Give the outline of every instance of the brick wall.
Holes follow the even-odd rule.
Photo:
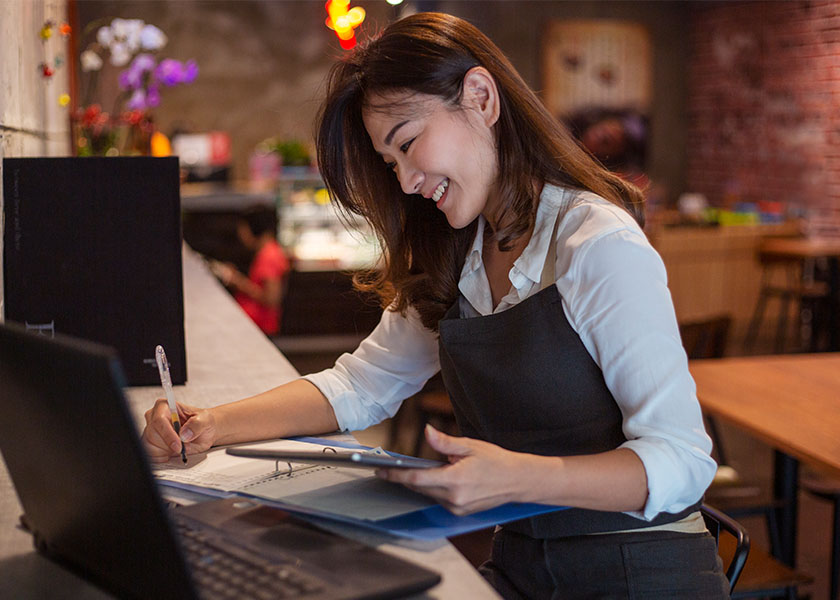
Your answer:
[[[735,2],[696,6],[692,22],[692,52],[689,64],[688,143],[688,188],[706,194],[713,204],[726,205],[734,200],[779,201],[794,209],[829,210],[840,216],[840,37],[840,2]]]

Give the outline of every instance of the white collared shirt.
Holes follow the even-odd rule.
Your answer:
[[[482,258],[484,219],[480,217],[476,236],[459,279],[461,318],[467,318],[501,312],[537,293],[550,242],[556,244],[555,277],[565,316],[602,372],[607,385],[623,414],[624,447],[634,450],[645,466],[648,483],[648,497],[643,513],[628,513],[649,520],[662,511],[677,512],[696,502],[714,477],[716,465],[709,455],[712,440],[705,433],[695,387],[681,342],[664,266],[635,220],[623,209],[595,195],[546,185],[543,190],[531,239],[509,272],[511,289],[493,310],[491,293]],[[386,309],[378,326],[352,354],[343,354],[333,368],[305,377],[327,396],[342,430],[359,430],[394,415],[404,399],[414,394],[440,369],[437,334],[423,327],[416,312],[411,308],[405,317]],[[562,208],[567,207],[552,241],[555,220]]]

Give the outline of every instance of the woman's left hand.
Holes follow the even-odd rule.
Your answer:
[[[376,473],[380,478],[400,483],[413,490],[433,498],[456,515],[463,515],[495,507],[510,501],[522,501],[520,483],[527,470],[523,463],[529,455],[512,452],[490,443],[469,438],[449,436],[427,424],[425,434],[431,447],[448,457],[450,464],[439,468],[425,469],[379,469]]]

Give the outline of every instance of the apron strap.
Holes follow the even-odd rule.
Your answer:
[[[540,280],[540,292],[551,285],[556,283],[556,240],[556,236],[559,226],[561,220],[561,216],[564,212],[562,207],[555,218],[546,258],[543,267]]]

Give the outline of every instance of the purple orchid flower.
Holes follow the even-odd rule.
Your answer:
[[[159,87],[155,85],[151,85],[148,89],[146,95],[146,104],[148,108],[153,108],[159,106],[161,98],[160,93]]]
[[[120,73],[118,77],[118,82],[122,90],[132,89],[136,90],[142,87],[145,79],[145,74],[154,70],[156,63],[154,57],[150,54],[143,53],[137,55],[128,68]]]
[[[145,110],[147,107],[146,97],[146,93],[144,89],[140,88],[135,90],[128,101],[126,105],[128,109],[133,110]]]
[[[159,106],[161,102],[161,85],[169,87],[193,82],[198,74],[198,67],[195,61],[191,60],[184,63],[174,59],[163,59],[158,63],[155,57],[149,53],[142,53],[135,56],[128,67],[118,75],[118,81],[120,88],[131,93],[126,105],[126,109],[142,111]]]
[[[183,83],[190,83],[194,81],[197,77],[198,73],[198,67],[197,63],[193,60],[189,60],[185,65],[185,71]]]
[[[155,70],[154,75],[155,79],[165,85],[170,87],[179,84],[192,82],[196,78],[198,71],[198,67],[194,61],[189,61],[186,64],[174,59],[164,59],[159,64]]]
[[[163,59],[156,69],[154,74],[156,79],[167,86],[173,86],[182,82],[184,69],[182,64],[180,61],[173,59]]]

